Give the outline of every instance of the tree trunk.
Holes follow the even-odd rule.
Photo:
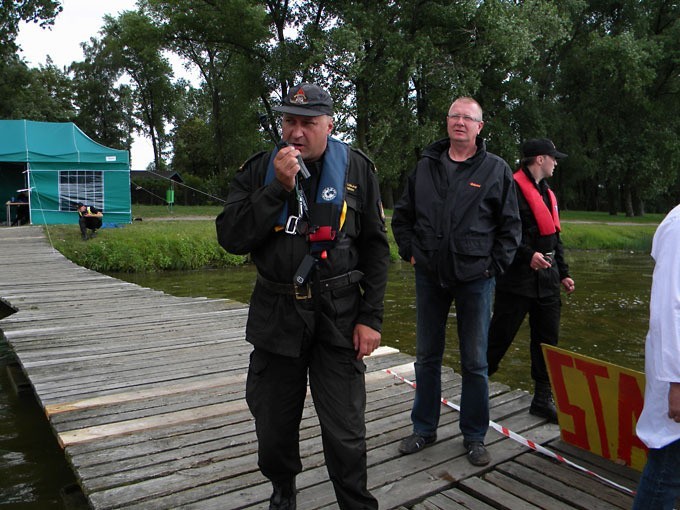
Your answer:
[[[625,186],[622,191],[622,199],[625,213],[626,217],[633,217],[634,215],[633,207],[633,203],[631,191],[629,186]]]
[[[637,192],[636,188],[633,188],[631,192],[632,198],[632,202],[634,210],[634,215],[638,217],[644,216],[645,213],[644,202]]]
[[[618,203],[619,199],[618,186],[609,184],[607,186],[607,198],[609,214],[615,216],[617,215],[618,211]]]
[[[392,186],[388,184],[382,184],[381,187],[381,197],[384,209],[394,209],[394,195]]]

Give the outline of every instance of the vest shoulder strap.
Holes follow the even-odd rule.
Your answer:
[[[521,168],[514,173],[513,177],[528,204],[537,223],[540,234],[544,236],[553,234],[560,231],[560,225],[556,199],[552,190],[548,189],[548,194],[551,206],[550,208],[547,206],[533,180],[528,177]]]

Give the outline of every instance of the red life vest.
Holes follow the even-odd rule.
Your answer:
[[[526,173],[520,168],[513,176],[528,204],[536,220],[540,234],[544,236],[553,234],[561,231],[556,197],[552,191],[548,187],[548,194],[551,206],[549,210],[539,191],[534,180],[529,178]]]

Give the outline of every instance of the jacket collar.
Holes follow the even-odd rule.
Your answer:
[[[449,138],[444,138],[433,143],[425,148],[422,153],[422,157],[425,157],[438,160],[443,152],[448,150],[450,146],[450,142]],[[486,152],[486,145],[485,140],[481,137],[477,135],[476,142],[477,149],[476,154],[463,163],[470,163],[483,156]]]

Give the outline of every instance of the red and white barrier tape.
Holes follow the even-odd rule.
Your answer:
[[[495,422],[490,419],[489,425],[503,435],[519,443],[545,455],[594,477],[607,484],[630,495],[634,495],[635,491],[606,478],[592,471],[569,460],[564,457],[549,450],[541,445],[529,440],[522,436]],[[389,369],[384,369],[384,371],[414,388],[417,384],[409,380]],[[440,398],[441,402],[445,405],[459,412],[461,408],[444,398]]]

